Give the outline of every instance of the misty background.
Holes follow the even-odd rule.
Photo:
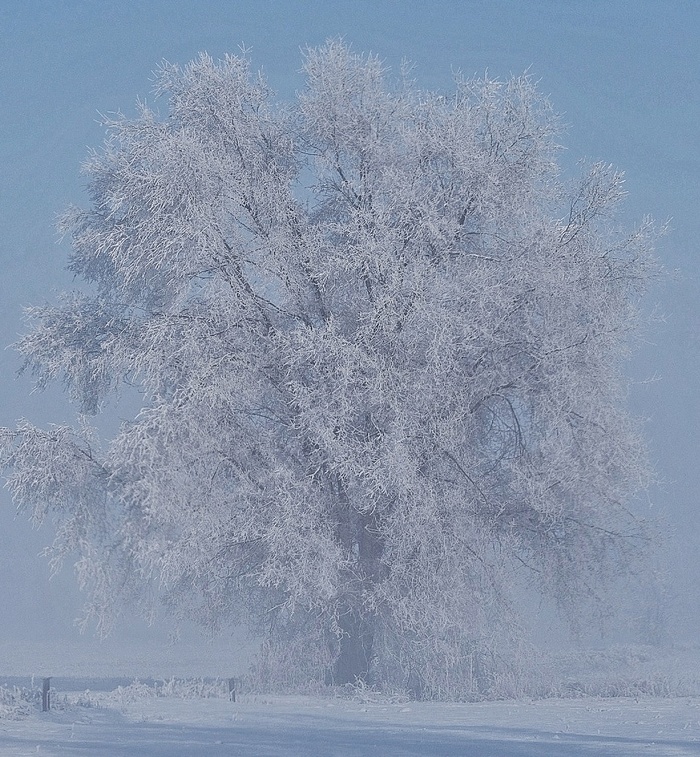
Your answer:
[[[105,136],[99,114],[134,113],[137,98],[153,103],[150,74],[163,59],[184,64],[204,50],[216,58],[245,47],[283,101],[303,86],[300,50],[340,34],[358,52],[374,52],[397,74],[403,58],[411,60],[419,87],[451,91],[453,73],[504,77],[529,71],[567,125],[560,161],[566,173],[574,175],[578,159],[607,161],[625,172],[628,197],[622,209],[623,220],[631,226],[648,214],[671,228],[658,245],[658,257],[668,272],[645,299],[645,313],[658,316],[643,332],[627,368],[632,382],[629,400],[633,413],[643,419],[658,482],[648,493],[649,516],[665,519],[668,541],[659,561],[667,586],[672,639],[696,644],[700,610],[700,521],[696,493],[700,488],[700,408],[697,377],[700,370],[700,263],[697,252],[700,235],[700,3],[690,0],[159,0],[1,0],[0,15],[0,344],[7,347],[23,332],[22,307],[46,303],[73,283],[65,269],[69,245],[57,241],[55,218],[69,203],[87,204],[79,168],[90,148],[99,148]],[[52,539],[50,526],[34,529],[2,490],[0,494],[0,644],[23,643],[38,649],[85,650],[94,645],[92,628],[81,638],[74,623],[82,603],[69,565],[49,581],[49,565],[39,553]],[[41,426],[75,420],[59,386],[34,394],[30,376],[17,377],[19,358],[11,348],[0,353],[0,426],[13,426],[21,417]],[[126,618],[116,629],[111,648],[144,650],[167,639],[167,625]],[[186,640],[198,638],[185,629]]]

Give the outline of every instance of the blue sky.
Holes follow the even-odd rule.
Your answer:
[[[654,513],[664,513],[674,530],[671,546],[679,612],[691,618],[699,603],[695,580],[700,568],[700,513],[696,504],[700,483],[700,404],[698,394],[700,367],[700,263],[697,252],[700,235],[700,89],[700,3],[692,0],[178,0],[2,0],[0,14],[0,343],[8,346],[22,330],[21,307],[51,300],[56,290],[72,285],[64,269],[68,250],[57,242],[53,218],[70,202],[85,202],[78,166],[90,147],[98,147],[104,136],[98,113],[132,112],[137,97],[150,99],[150,72],[164,59],[183,64],[205,49],[215,57],[249,47],[254,66],[262,67],[280,98],[289,98],[300,85],[300,49],[340,34],[358,50],[376,53],[395,69],[404,57],[414,61],[417,81],[426,88],[449,89],[453,71],[504,76],[529,70],[569,125],[562,161],[571,172],[580,158],[608,161],[626,172],[629,196],[623,214],[631,223],[646,214],[670,223],[671,231],[659,246],[659,256],[671,274],[648,298],[649,310],[657,303],[666,320],[650,328],[628,368],[635,382],[629,398],[634,412],[646,418],[651,451],[661,483],[651,493]],[[36,554],[51,535],[46,529],[35,534],[3,494],[0,516],[0,639],[25,634],[46,635],[41,622],[50,619],[51,635],[74,635],[71,619],[79,607],[68,571],[49,585],[47,564]],[[40,424],[68,420],[72,413],[58,389],[32,395],[30,379],[14,377],[19,363],[11,349],[0,353],[0,425],[12,425],[22,416]]]

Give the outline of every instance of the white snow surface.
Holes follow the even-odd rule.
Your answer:
[[[0,756],[15,757],[22,755],[141,755],[145,757],[190,757],[228,755],[238,757],[285,757],[292,756],[357,757],[367,755],[383,757],[538,757],[562,755],[569,757],[603,757],[607,755],[700,755],[700,698],[639,699],[565,699],[472,703],[397,702],[303,697],[243,696],[236,703],[223,699],[144,698],[133,701],[116,693],[94,695],[91,707],[75,706],[46,713],[34,712],[23,721],[0,720]]]

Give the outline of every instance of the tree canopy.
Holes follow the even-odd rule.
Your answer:
[[[246,622],[267,639],[267,654],[296,675],[342,683],[360,680],[409,688],[424,696],[458,696],[473,683],[475,656],[515,610],[517,587],[532,584],[570,610],[629,565],[647,532],[628,504],[649,473],[643,444],[625,406],[624,356],[637,321],[637,304],[651,269],[652,224],[624,233],[614,220],[623,178],[606,164],[593,164],[574,182],[562,180],[557,162],[559,121],[528,76],[501,81],[457,77],[452,93],[422,92],[404,70],[393,84],[379,61],[335,40],[305,53],[306,85],[295,102],[280,105],[245,56],[214,61],[205,54],[183,68],[166,63],[157,72],[157,92],[168,106],[164,115],[142,104],[137,115],[108,120],[109,139],[85,162],[90,207],[68,211],[60,228],[73,239],[69,268],[84,285],[50,306],[30,308],[31,331],[17,344],[40,386],[60,379],[80,410],[80,426],[3,430],[3,459],[15,500],[38,518],[57,518],[56,555],[77,555],[78,576],[89,591],[89,613],[105,625],[116,604],[145,592],[159,595],[173,611],[209,624]],[[87,427],[116,395],[138,400],[138,411],[102,446]]]

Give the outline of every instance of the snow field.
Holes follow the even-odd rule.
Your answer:
[[[92,706],[74,706],[46,713],[35,711],[23,721],[0,721],[0,755],[7,757],[23,755],[142,755],[146,757],[191,757],[229,755],[237,757],[400,757],[541,757],[559,755],[570,757],[604,757],[608,755],[655,755],[673,757],[700,754],[700,698],[598,699],[594,698],[471,703],[455,703],[363,701],[314,697],[243,696],[234,704],[224,698],[187,700],[170,697],[132,697],[119,690],[80,697]]]

